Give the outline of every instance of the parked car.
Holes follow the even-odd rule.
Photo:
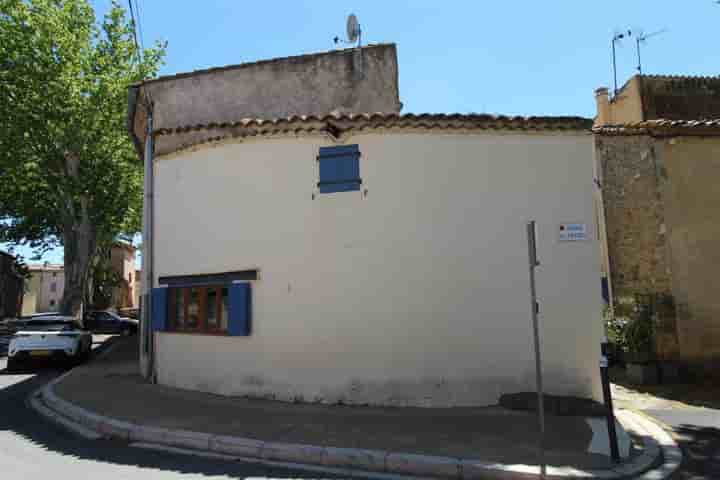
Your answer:
[[[138,321],[126,317],[122,317],[113,312],[107,311],[90,311],[85,314],[84,319],[84,327],[94,333],[115,334],[120,334],[125,336],[138,333]]]
[[[135,320],[139,319],[139,308],[131,307],[127,308],[122,308],[118,309],[118,314],[122,317],[127,317]]]
[[[0,330],[7,334],[13,334],[24,327],[24,326],[29,320],[49,318],[52,319],[61,315],[57,312],[46,312],[44,313],[37,313],[17,318],[7,319],[2,322],[2,326],[0,326]]]
[[[28,319],[22,328],[15,333],[11,339],[8,348],[7,369],[11,371],[17,369],[21,364],[34,359],[47,359],[51,360],[78,363],[88,358],[92,348],[92,334],[86,331],[73,317],[59,316]]]

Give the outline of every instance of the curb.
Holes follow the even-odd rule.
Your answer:
[[[464,480],[487,479],[521,479],[534,480],[540,478],[540,468],[536,465],[514,465],[495,463],[474,459],[466,459],[349,448],[342,448],[260,441],[246,438],[145,426],[102,416],[66,401],[55,394],[53,387],[68,374],[64,374],[33,393],[28,404],[43,416],[89,439],[108,439],[121,440],[138,446],[270,465],[303,468],[330,473],[342,472],[360,476],[380,475],[390,478],[434,477]],[[547,467],[546,479],[591,478],[612,479],[639,478],[656,480],[666,478],[677,469],[682,459],[682,453],[670,435],[656,423],[639,413],[628,410],[619,410],[616,415],[629,430],[644,439],[644,452],[631,461],[606,470],[581,470],[568,467]]]

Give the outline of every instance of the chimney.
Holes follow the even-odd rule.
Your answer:
[[[610,107],[609,100],[609,92],[607,87],[601,87],[595,90],[595,94],[597,109],[597,115],[595,121],[595,126],[605,125],[611,123]]]

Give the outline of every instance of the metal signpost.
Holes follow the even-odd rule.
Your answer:
[[[617,435],[615,425],[615,421],[610,384],[608,369],[608,362],[606,357],[602,355],[600,362],[601,379],[602,385],[603,395],[606,411],[606,417],[611,455],[612,460],[616,463],[620,463],[620,458]]]
[[[531,312],[534,341],[536,372],[536,381],[538,397],[538,411],[540,431],[539,453],[541,478],[545,478],[546,474],[545,449],[545,419],[541,362],[540,342],[538,320],[539,308],[536,295],[535,274],[535,270],[540,264],[537,258],[535,221],[528,221],[526,226],[528,245],[529,270],[531,305]]]

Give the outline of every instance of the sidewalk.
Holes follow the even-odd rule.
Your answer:
[[[74,370],[53,386],[54,392],[60,399],[99,415],[138,425],[237,437],[262,441],[332,447],[367,449],[461,459],[480,459],[484,462],[512,465],[537,465],[539,461],[537,450],[538,440],[537,416],[532,413],[507,410],[500,407],[466,408],[419,408],[334,406],[309,404],[292,404],[278,401],[227,397],[149,384],[139,376],[137,362],[137,338],[120,339],[108,354],[80,368]],[[546,462],[550,465],[585,470],[605,470],[612,467],[609,456],[587,452],[591,445],[606,443],[606,437],[593,439],[593,431],[585,417],[547,416]],[[640,449],[632,449],[631,460],[636,459],[641,453]]]

